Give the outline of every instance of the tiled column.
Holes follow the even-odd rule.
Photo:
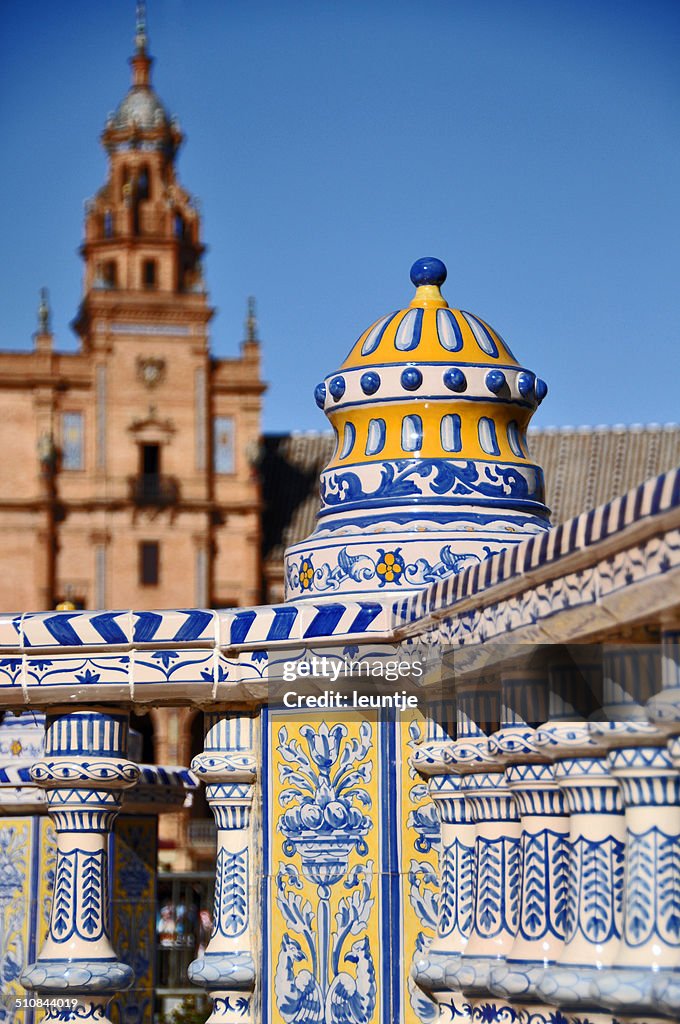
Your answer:
[[[554,663],[550,670],[550,720],[536,732],[536,747],[553,761],[555,780],[564,794],[569,814],[569,855],[568,882],[564,912],[565,939],[552,965],[547,967],[537,986],[538,995],[561,1007],[573,1024],[612,1024],[613,1018],[593,997],[593,977],[612,962],[620,941],[624,876],[625,825],[619,787],[609,772],[605,747],[594,738],[582,717],[601,707],[601,662],[597,651],[585,653],[592,660],[580,665]]]
[[[37,959],[24,970],[20,983],[51,1003],[46,1019],[106,1022],[106,1006],[112,995],[131,986],[134,978],[132,968],[118,960],[110,940],[107,843],[121,805],[123,791],[138,782],[139,768],[127,758],[128,715],[100,709],[74,711],[70,708],[52,710],[47,717],[44,755],[31,769],[32,780],[46,791],[48,807],[57,832],[57,858],[48,937]],[[64,1013],[72,1008],[72,1016],[65,1018]]]
[[[468,999],[452,986],[451,974],[459,966],[460,958],[466,947],[472,924],[474,889],[474,846],[476,829],[462,792],[460,777],[452,774],[451,751],[455,741],[448,739],[422,745],[415,753],[412,762],[417,771],[428,779],[428,790],[438,814],[441,830],[439,873],[438,921],[436,934],[426,953],[414,959],[413,972],[417,984],[427,992],[439,1007],[442,1020],[454,1020],[461,1024],[470,1019],[471,1007]]]
[[[505,780],[503,764],[490,754],[488,738],[479,726],[499,719],[498,691],[482,687],[479,691],[462,697],[459,704],[459,738],[450,751],[451,764],[462,777],[460,790],[475,826],[475,852],[473,869],[474,891],[469,940],[460,958],[447,972],[452,988],[462,991],[471,1003],[471,1018],[505,1023],[516,1020],[515,1011],[504,998],[495,997],[490,990],[491,969],[511,948],[517,929],[521,873],[520,824],[518,812]]]
[[[626,828],[626,875],[624,893],[624,919],[622,940],[613,964],[597,978],[596,989],[600,1000],[618,1014],[635,1015],[635,1019],[649,1023],[659,1007],[654,990],[658,972],[672,968],[677,961],[680,948],[680,778],[665,747],[626,747],[612,751],[608,758],[612,776],[619,782],[625,806]]]
[[[256,925],[253,914],[255,866],[251,827],[251,813],[257,770],[255,747],[255,717],[247,712],[221,713],[205,714],[206,734],[204,752],[192,760],[191,768],[206,785],[206,798],[212,809],[217,827],[217,848],[213,931],[204,956],[189,965],[190,981],[205,988],[213,998],[213,1010],[209,1020],[213,1024],[254,1024],[255,947]]]
[[[622,919],[624,876],[625,827],[622,802],[618,786],[609,771],[604,748],[591,736],[587,723],[550,722],[537,732],[536,745],[555,761],[555,780],[564,793],[570,815],[569,865],[564,944],[552,965],[538,982],[537,991],[547,1002],[557,1004],[575,1021],[587,1020],[595,1024],[612,1024],[611,1013],[601,1013],[602,1005],[594,995],[594,980],[613,960],[620,941]]]
[[[545,970],[554,960],[564,938],[568,883],[568,842],[569,822],[564,797],[554,779],[553,769],[544,753],[537,750],[535,725],[544,722],[548,715],[548,678],[545,670],[516,668],[503,674],[502,699],[503,727],[489,738],[489,752],[506,765],[505,780],[521,816],[521,884],[519,899],[517,934],[505,959],[492,966],[490,987],[495,995],[511,1000],[518,1015],[532,1024],[547,1024],[554,1021],[554,1005],[545,1004],[538,993],[537,986]]]
[[[668,742],[668,750],[674,767],[680,771],[680,627],[675,621],[663,628],[661,640],[662,680],[663,690],[648,703],[648,714],[663,730],[672,734]],[[653,982],[653,995],[661,1009],[674,1017],[680,1016],[680,949],[676,942],[673,963],[659,970]],[[666,885],[666,898],[672,894],[675,902],[679,899],[680,883],[676,877],[673,891]]]
[[[594,980],[594,993],[600,1002],[628,1020],[647,1024],[656,1019],[660,1009],[652,988],[658,971],[671,967],[677,958],[680,936],[680,779],[669,755],[664,734],[645,719],[644,704],[661,685],[660,662],[656,646],[643,645],[609,650],[604,657],[605,713],[613,720],[591,724],[591,730],[609,746],[608,762],[611,775],[618,781],[625,808],[626,832],[626,858],[622,936],[614,961]]]

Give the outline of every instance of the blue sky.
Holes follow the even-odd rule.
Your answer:
[[[218,355],[235,354],[243,329],[246,295],[257,295],[268,392],[265,407],[266,430],[326,429],[312,396],[313,384],[338,366],[361,331],[382,314],[410,302],[409,266],[419,255],[438,255],[450,269],[444,293],[451,304],[480,314],[504,336],[522,362],[548,380],[551,392],[533,422],[537,425],[678,421],[680,226],[680,3],[657,0],[503,0],[404,2],[397,0],[150,0],[148,17],[156,89],[189,136],[178,162],[183,183],[202,200],[210,296],[218,311],[212,327],[212,346]],[[0,110],[4,155],[0,170],[3,209],[0,347],[29,348],[40,285],[50,287],[58,345],[72,349],[76,342],[68,326],[78,307],[83,203],[104,181],[105,159],[97,137],[128,86],[134,24],[134,0],[5,0],[0,55]]]

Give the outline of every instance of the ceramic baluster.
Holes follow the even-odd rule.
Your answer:
[[[48,936],[36,961],[25,968],[20,983],[48,1003],[46,1020],[74,1020],[106,1022],[106,1006],[113,995],[129,987],[135,978],[132,968],[118,960],[111,943],[109,919],[109,895],[108,844],[113,825],[121,805],[124,790],[135,785],[139,777],[139,767],[128,759],[128,714],[96,708],[80,710],[55,708],[47,715],[44,754],[31,768],[31,780],[46,791],[47,805],[57,833],[57,858]]]
[[[668,742],[668,750],[675,768],[680,770],[680,627],[676,621],[663,628],[661,640],[662,680],[663,690],[648,703],[648,713],[653,720],[666,731],[672,734]],[[665,1012],[674,1017],[680,1016],[680,951],[677,947],[673,965],[658,971],[653,983],[653,994],[660,1008]],[[676,879],[676,893],[680,884]]]
[[[213,1010],[209,1020],[210,1024],[252,1024],[256,1019],[254,1006],[256,923],[253,916],[255,867],[251,823],[251,814],[257,771],[254,716],[244,712],[228,713],[218,712],[205,715],[206,732],[204,752],[192,760],[191,768],[206,785],[206,796],[217,824],[217,847],[213,931],[204,955],[189,965],[189,981],[205,988],[213,998]]]
[[[658,1004],[652,988],[657,971],[672,966],[678,952],[680,916],[680,858],[677,851],[680,834],[680,778],[672,763],[664,734],[646,719],[643,706],[661,684],[659,649],[655,644],[608,648],[604,655],[604,713],[612,720],[591,723],[590,730],[609,747],[608,764],[611,776],[618,781],[625,810],[626,832],[626,861],[621,942],[612,964],[595,978],[593,988],[596,999],[630,1022],[649,1023],[657,1018]]]
[[[614,1019],[593,996],[593,978],[612,962],[619,945],[622,921],[625,841],[625,823],[619,787],[610,774],[604,745],[592,734],[584,717],[601,705],[601,665],[600,661],[579,666],[554,664],[550,669],[550,720],[536,732],[535,743],[554,763],[555,780],[564,794],[569,815],[569,862],[564,944],[557,952],[554,964],[547,967],[537,985],[537,991],[547,1002],[557,1004],[571,1024],[612,1024]]]
[[[472,1020],[511,1022],[517,1017],[505,999],[494,997],[489,989],[491,968],[511,947],[516,932],[520,882],[520,824],[515,805],[505,782],[502,764],[489,753],[488,736],[481,726],[492,729],[499,720],[499,690],[481,683],[459,697],[458,739],[448,753],[451,765],[462,778],[460,789],[475,826],[475,850],[473,867],[474,895],[470,935],[464,951],[456,963],[448,965],[447,978],[453,989],[463,992],[470,1002]]]
[[[453,773],[451,758],[454,739],[440,737],[420,745],[412,759],[412,764],[421,775],[428,779],[428,791],[436,809],[440,824],[439,887],[437,931],[428,949],[413,959],[413,973],[416,983],[438,1004],[441,1020],[464,1022],[470,1020],[471,1007],[468,999],[452,986],[450,972],[459,966],[460,958],[466,947],[472,923],[474,884],[474,859],[475,827],[461,789],[462,779]]]
[[[660,653],[662,689],[650,699],[646,709],[648,717],[658,726],[671,735],[675,736],[680,734],[680,623],[673,622],[662,629]]]
[[[548,716],[548,682],[546,669],[524,669],[520,668],[503,673],[502,706],[503,727],[489,738],[489,752],[506,765],[505,780],[521,816],[521,857],[522,861],[517,934],[505,959],[491,968],[491,989],[498,996],[517,1001],[513,1004],[521,1020],[533,1024],[546,1024],[554,1020],[554,1005],[545,1004],[538,994],[537,987],[545,969],[555,958],[564,940],[568,887],[569,823],[564,796],[555,782],[552,766],[536,746],[534,725],[544,722]]]

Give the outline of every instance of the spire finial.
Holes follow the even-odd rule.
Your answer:
[[[146,50],[148,41],[146,22],[146,5],[145,0],[137,0],[136,5],[136,15],[135,48],[137,53],[146,54]]]
[[[447,278],[447,268],[442,261],[434,257],[424,257],[417,260],[411,267],[410,276],[412,282],[416,287],[416,295],[409,306],[419,308],[440,308],[448,306],[441,294],[440,287]]]
[[[136,27],[134,40],[135,50],[130,62],[133,71],[132,82],[133,88],[148,87],[150,83],[150,72],[152,60],[147,51],[148,42],[145,0],[136,0]]]
[[[48,334],[50,331],[50,313],[48,289],[45,287],[40,288],[40,301],[38,309],[38,329],[40,334]]]
[[[257,331],[256,300],[254,296],[249,296],[247,302],[247,316],[245,324],[246,330],[246,341],[258,341]]]

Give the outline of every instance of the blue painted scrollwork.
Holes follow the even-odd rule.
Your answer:
[[[22,892],[26,865],[26,849],[23,835],[12,826],[0,829],[0,982],[8,985],[19,978],[24,959],[23,920],[24,912],[24,897]]]
[[[475,907],[475,931],[485,938],[492,938],[506,931],[513,935],[516,931],[519,907],[521,866],[520,845],[519,839],[512,837],[500,837],[493,839],[478,836],[476,844],[476,865],[477,889]]]
[[[503,1005],[496,1002],[478,1003],[472,1004],[470,1017],[473,1022],[479,1022],[479,1024],[512,1024],[519,1019],[518,1015],[514,1009],[508,1005]]]
[[[570,942],[579,931],[588,943],[603,943],[619,936],[617,922],[617,917],[623,906],[625,843],[613,836],[596,841],[581,837],[571,842],[569,865],[569,885],[572,895],[568,904],[566,920],[566,939]]]
[[[233,853],[221,847],[218,853],[216,864],[216,874],[214,900],[216,913],[215,913],[212,936],[219,933],[229,937],[235,937],[244,933],[248,922],[248,848]]]
[[[625,942],[633,947],[642,945],[654,937],[669,945],[676,947],[680,944],[680,851],[676,835],[669,835],[656,825],[642,833],[628,832],[628,867],[624,929]]]
[[[308,594],[312,592],[324,593],[336,591],[348,581],[360,583],[375,579],[380,589],[389,584],[425,585],[457,573],[469,565],[479,563],[480,557],[472,553],[456,554],[450,544],[441,547],[436,558],[431,562],[422,557],[408,563],[404,561],[398,548],[390,552],[380,548],[377,555],[359,554],[350,554],[346,546],[339,551],[335,563],[325,562],[309,575],[298,565],[291,561],[287,568],[287,580],[290,590]],[[494,552],[486,544],[483,549],[486,557]]]
[[[440,902],[439,881],[434,864],[430,860],[420,861],[412,859],[408,876],[409,886],[409,898],[421,925],[436,934]],[[426,854],[439,847],[441,839],[440,822],[433,802],[428,799],[428,787],[421,782],[409,788],[408,798],[415,808],[408,814],[407,825],[417,835],[413,845],[419,853]],[[411,972],[408,973],[407,986],[411,1006],[422,1024],[432,1024],[439,1018],[439,1011],[435,1002],[416,984]],[[426,953],[433,939],[423,931],[419,931],[416,937],[413,951],[415,960]],[[421,724],[413,720],[409,725],[409,747],[416,749],[422,740]],[[416,777],[416,770],[410,765],[410,775]]]
[[[428,459],[413,459],[384,463],[380,468],[380,481],[372,490],[366,490],[360,476],[352,471],[322,474],[321,489],[323,504],[331,507],[374,499],[390,499],[418,497],[424,494],[493,497],[542,500],[541,482],[532,466],[536,479],[532,488],[527,477],[517,467],[509,466],[482,465],[472,460],[457,462]]]
[[[438,915],[438,878],[433,866],[428,862],[422,862],[411,860],[409,872],[410,901],[421,923],[436,931]]]

